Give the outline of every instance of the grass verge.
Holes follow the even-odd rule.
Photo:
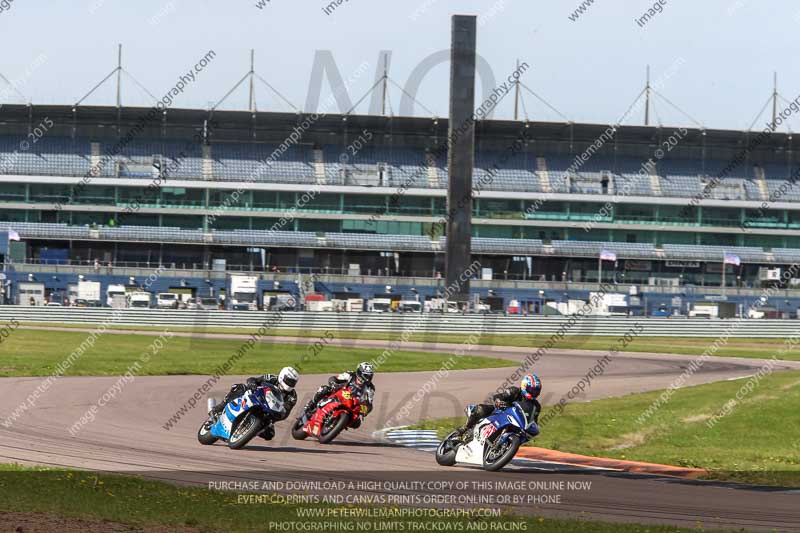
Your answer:
[[[722,356],[752,358],[770,358],[775,355],[784,360],[800,360],[800,350],[787,350],[786,339],[760,338],[729,338],[727,344],[714,353],[715,356]],[[646,352],[691,355],[699,355],[718,339],[714,337],[637,337],[636,341],[621,349],[622,352]],[[479,345],[525,347],[533,349],[541,346],[549,339],[550,335],[514,335],[492,334],[483,332],[479,341]],[[616,337],[601,336],[567,335],[554,346],[555,349],[579,349],[607,351]],[[463,343],[466,335],[460,334],[405,333],[408,341],[432,343]],[[352,331],[337,331],[337,337],[343,339],[385,340],[390,341],[400,340],[401,333]],[[255,329],[241,328],[207,327],[174,327],[173,331],[250,335]],[[267,336],[319,337],[322,332],[313,330],[276,329],[269,332]],[[47,327],[86,328],[92,326],[84,324],[65,324],[23,323],[28,326]],[[114,329],[129,330],[156,331],[161,328],[142,326],[114,326]],[[781,353],[782,347],[786,353]]]
[[[794,422],[800,409],[800,371],[771,373],[762,378],[752,391],[742,394],[746,389],[747,379],[728,381],[677,389],[669,400],[647,416],[643,416],[658,400],[663,391],[628,395],[623,397],[568,404],[564,412],[547,423],[531,445],[579,454],[708,469],[712,479],[758,484],[800,487],[800,426]],[[463,423],[463,418],[431,421],[415,427],[439,430],[441,436]],[[542,416],[544,420],[551,408],[545,408]],[[713,423],[715,417],[727,412]]]
[[[364,522],[363,518],[318,518],[299,517],[299,505],[277,504],[240,504],[238,494],[183,487],[132,477],[96,474],[82,471],[33,469],[10,465],[0,465],[0,511],[24,511],[28,513],[45,513],[58,516],[109,521],[144,528],[190,529],[196,531],[248,532],[273,530],[270,524],[289,522],[304,525],[303,531],[325,531],[333,521],[343,525],[337,531],[356,531],[356,522]],[[380,531],[413,531],[411,522],[423,525],[433,520],[458,525],[446,530],[469,531],[469,525],[490,521],[496,524],[507,523],[516,531],[541,531],[571,533],[585,532],[592,533],[687,533],[698,530],[663,526],[647,526],[632,524],[613,524],[573,520],[504,516],[500,518],[449,519],[393,518],[385,521],[395,525]],[[322,529],[312,529],[317,524]]]
[[[56,367],[83,343],[88,348],[67,371],[65,375],[121,375],[145,352],[153,353],[149,349],[156,337],[128,334],[106,334],[98,336],[93,345],[85,343],[88,333],[65,331],[41,331],[16,329],[0,345],[0,377],[48,375],[55,371]],[[295,365],[304,373],[321,373],[340,372],[342,368],[355,367],[359,362],[373,359],[380,354],[380,350],[342,347],[320,343],[319,348],[309,345],[257,343],[231,368],[230,374],[260,374],[270,370],[276,371],[286,365]],[[243,346],[243,340],[173,337],[163,341],[164,347],[156,352],[141,369],[139,375],[209,374]],[[432,353],[421,351],[395,351],[378,370],[384,372],[439,370],[452,355],[445,353]],[[464,355],[456,358],[453,369],[512,367],[517,364],[512,361],[485,357]]]

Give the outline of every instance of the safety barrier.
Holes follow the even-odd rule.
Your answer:
[[[751,320],[729,319],[617,317],[586,316],[573,318],[564,316],[472,315],[427,313],[384,313],[283,312],[133,309],[0,306],[0,322],[5,323],[13,319],[25,323],[62,323],[96,325],[107,321],[110,329],[116,325],[154,327],[184,327],[202,331],[209,328],[245,328],[256,329],[265,324],[272,324],[275,329],[298,330],[335,330],[378,332],[421,332],[435,333],[529,334],[548,335],[562,331],[567,335],[621,336],[630,331],[636,321],[642,326],[639,336],[694,337],[752,337],[771,338],[790,337],[800,333],[800,320]],[[113,311],[118,312],[118,318],[112,320]]]

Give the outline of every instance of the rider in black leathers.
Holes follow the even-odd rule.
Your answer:
[[[320,386],[312,399],[308,402],[304,408],[304,412],[308,417],[316,408],[318,403],[323,399],[344,386],[350,386],[359,397],[362,404],[367,405],[367,412],[362,415],[361,419],[372,410],[372,400],[374,396],[375,387],[372,381],[374,374],[373,366],[369,363],[363,361],[355,371],[349,371],[330,377],[327,385]],[[361,418],[353,426],[356,427],[360,426]]]

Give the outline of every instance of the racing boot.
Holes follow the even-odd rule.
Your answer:
[[[322,385],[316,392],[312,398],[309,401],[304,408],[304,412],[307,417],[311,417],[310,416],[316,408],[318,403],[331,391],[330,387]]]
[[[307,417],[311,417],[310,416],[316,408],[317,402],[313,399],[307,403],[303,409],[303,411],[306,416]]]
[[[219,403],[218,403],[212,408],[210,412],[216,417],[220,415],[224,410],[225,406],[228,402],[221,402]]]
[[[268,441],[273,439],[275,435],[275,430],[274,426],[271,422],[267,427],[266,426],[260,435],[262,438]]]
[[[472,440],[473,426],[468,424],[454,430],[457,432],[455,438],[459,439],[465,444]]]
[[[216,417],[223,413],[225,407],[231,400],[240,395],[244,393],[246,389],[242,384],[234,384],[231,388],[222,401],[218,403],[212,408],[211,413]]]

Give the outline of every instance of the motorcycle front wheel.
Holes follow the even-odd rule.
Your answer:
[[[320,444],[327,444],[334,440],[340,432],[344,430],[348,425],[350,421],[350,414],[345,412],[340,412],[337,418],[329,424],[327,420],[323,425],[319,439]]]
[[[201,426],[198,432],[197,437],[199,442],[204,445],[210,445],[215,443],[219,439],[212,435],[210,429],[206,427],[209,421],[205,421]]]
[[[297,440],[303,440],[307,438],[308,434],[302,429],[304,424],[302,419],[298,417],[292,427],[291,432],[292,437]]]
[[[489,471],[498,471],[508,464],[516,454],[521,444],[520,436],[516,434],[511,434],[502,445],[497,443],[501,440],[502,434],[491,442],[487,442],[483,460],[483,469]]]
[[[458,448],[458,444],[455,440],[455,436],[459,433],[457,431],[453,431],[446,437],[442,441],[437,449],[435,454],[437,463],[442,466],[453,466],[456,462],[456,455]]]
[[[244,415],[242,419],[233,427],[228,443],[229,448],[236,450],[242,448],[251,440],[263,430],[263,424],[258,415],[254,412],[250,411]]]

